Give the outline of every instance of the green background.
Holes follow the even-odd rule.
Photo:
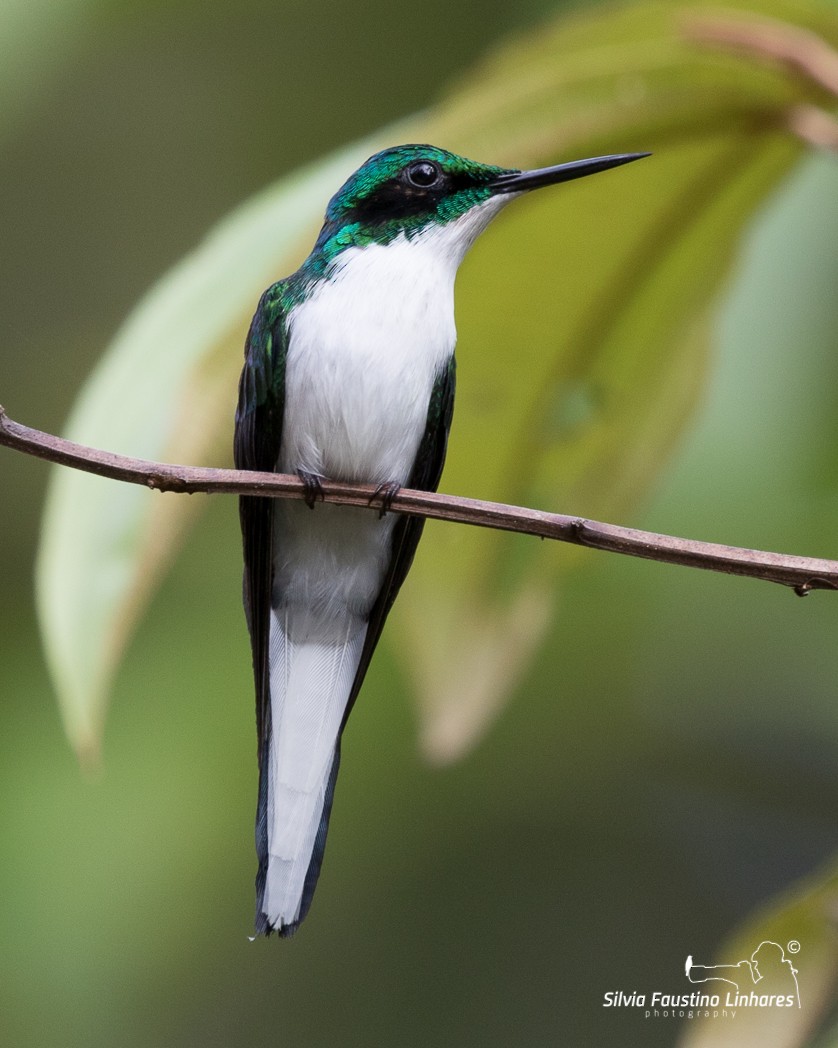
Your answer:
[[[419,759],[409,684],[384,643],[349,726],[326,864],[312,914],[295,941],[250,943],[256,767],[249,655],[240,603],[240,554],[234,500],[215,500],[150,611],[118,678],[99,775],[85,779],[62,735],[35,628],[31,573],[47,470],[41,463],[2,450],[0,467],[0,1043],[12,1045],[433,1045],[672,1044],[678,1026],[601,1008],[605,991],[682,990],[684,957],[709,964],[720,939],[752,909],[831,856],[836,842],[838,605],[828,593],[798,600],[786,589],[595,554],[568,581],[549,641],[489,736],[458,765],[436,770]],[[0,399],[13,418],[58,431],[85,376],[139,294],[232,206],[286,170],[433,101],[491,41],[554,8],[546,3],[320,3],[87,4],[6,5],[0,125]],[[812,555],[836,556],[837,478],[838,205],[835,160],[808,160],[759,217],[719,315],[716,365],[702,409],[651,501],[624,523],[693,537]],[[797,960],[805,993],[806,941]]]

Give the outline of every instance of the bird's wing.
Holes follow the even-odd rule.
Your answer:
[[[393,530],[391,561],[378,596],[372,609],[361,655],[343,720],[345,724],[359,692],[388,614],[411,566],[425,523],[425,517],[400,515]],[[435,381],[429,406],[425,430],[408,484],[412,489],[436,491],[443,469],[454,404],[456,364],[453,355],[439,373]]]
[[[234,460],[237,468],[264,471],[275,470],[280,448],[284,408],[285,367],[288,342],[282,298],[282,284],[268,288],[260,301],[251,324],[245,347],[245,362],[240,381],[234,440]],[[240,517],[244,555],[244,603],[251,640],[256,691],[256,707],[259,767],[263,765],[262,756],[270,736],[269,639],[272,574],[273,499],[243,495],[240,500]],[[266,783],[260,783],[260,792],[266,788]]]

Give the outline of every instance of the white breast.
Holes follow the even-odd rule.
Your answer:
[[[308,299],[290,313],[281,468],[291,470],[299,468],[331,478],[376,483],[407,481],[424,428],[435,375],[453,354],[456,335],[453,308],[454,270],[426,243],[401,238],[389,244],[347,249],[338,259],[332,277],[320,283]]]

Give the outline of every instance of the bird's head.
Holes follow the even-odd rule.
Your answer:
[[[430,234],[447,246],[459,258],[502,206],[518,194],[624,164],[649,154],[642,153],[620,154],[566,163],[538,170],[524,171],[480,163],[430,145],[401,145],[375,154],[357,169],[331,199],[317,246],[330,261],[347,247],[363,247],[371,243],[385,245],[401,236],[410,240]]]

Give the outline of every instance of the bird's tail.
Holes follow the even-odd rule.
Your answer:
[[[276,931],[283,936],[292,934],[308,910],[320,870],[339,763],[340,735],[347,703],[358,669],[367,623],[347,610],[322,616],[308,610],[288,607],[272,610],[270,630],[270,726],[267,745],[263,745],[256,832],[258,856],[256,934]]]

